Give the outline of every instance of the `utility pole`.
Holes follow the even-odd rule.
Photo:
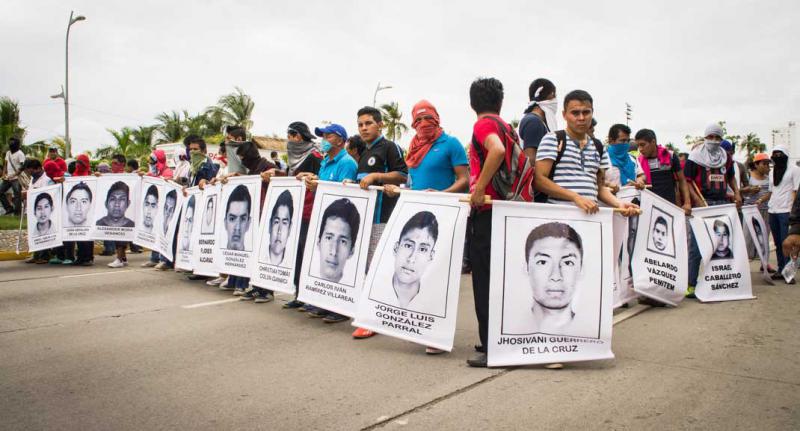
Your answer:
[[[60,95],[52,96],[51,97],[56,98],[60,97],[64,99],[65,111],[65,158],[71,157],[71,141],[69,131],[69,51],[69,39],[70,27],[77,22],[85,20],[87,18],[82,15],[74,16],[74,11],[71,12],[66,34],[65,53],[65,84]]]
[[[390,86],[381,86],[380,82],[379,81],[374,94],[372,107],[376,107],[376,103],[377,95],[378,92],[386,89],[390,89],[394,87]]]
[[[629,124],[632,118],[632,108],[630,104],[626,102],[626,125],[629,126]]]

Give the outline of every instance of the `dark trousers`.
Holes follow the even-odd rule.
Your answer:
[[[470,237],[469,246],[469,252],[472,269],[472,284],[475,307],[481,345],[485,349],[488,343],[489,301],[490,275],[491,229],[492,210],[482,211],[472,211],[471,218],[471,229],[467,232]]]
[[[302,220],[298,240],[298,244],[296,260],[295,267],[294,279],[295,291],[295,298],[297,298],[299,286],[300,272],[301,274],[305,244],[308,232],[310,220]]]
[[[93,253],[94,241],[68,241],[63,243],[63,258],[71,260],[76,263],[93,262]],[[76,256],[75,249],[77,245],[77,254]]]
[[[0,185],[0,202],[7,213],[14,213],[19,214],[21,210],[21,188],[19,180],[4,180]],[[12,190],[13,197],[13,206],[9,204],[6,195],[9,189]]]
[[[789,221],[789,213],[783,213],[775,214],[769,213],[769,222],[770,228],[776,248],[776,254],[778,266],[778,272],[782,271],[787,262],[787,258],[783,253],[782,244],[788,235]]]

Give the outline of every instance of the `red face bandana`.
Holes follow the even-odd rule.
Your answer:
[[[412,108],[413,121],[412,126],[415,130],[416,134],[411,142],[408,155],[406,159],[406,163],[409,168],[417,167],[422,161],[434,142],[442,135],[443,130],[440,126],[439,114],[434,106],[426,100],[421,100]]]

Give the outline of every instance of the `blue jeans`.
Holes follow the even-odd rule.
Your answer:
[[[776,248],[776,254],[778,266],[778,274],[782,271],[787,261],[787,259],[782,250],[782,244],[788,235],[789,221],[789,213],[784,213],[774,214],[770,213],[768,218],[771,231]]]
[[[689,264],[688,271],[688,284],[691,286],[696,286],[699,273],[699,269],[702,258],[691,224],[687,224],[689,249],[688,264]],[[724,201],[707,200],[707,206],[716,206],[730,204],[730,201]]]
[[[250,279],[248,278],[230,275],[228,278],[228,286],[237,289],[247,289]]]
[[[103,243],[103,252],[107,254],[112,254],[114,253],[116,249],[115,244],[116,246],[116,241],[104,240]]]
[[[155,251],[151,251],[150,258],[149,257],[150,262],[157,263],[161,262],[160,261],[160,255],[159,253]]]

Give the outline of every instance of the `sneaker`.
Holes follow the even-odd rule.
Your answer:
[[[792,279],[785,283],[788,285],[792,285],[796,284],[796,281],[793,277]]]
[[[245,301],[253,300],[257,297],[253,291],[245,291],[240,295],[239,299]]]
[[[121,268],[129,265],[127,261],[123,261],[118,258],[115,259],[115,260],[108,264],[107,265],[108,267],[113,268]]]
[[[775,272],[769,277],[773,280],[783,280],[784,278],[781,273]]]
[[[82,266],[87,267],[92,266],[94,265],[93,260],[91,260],[89,261],[75,262],[74,264],[77,266]]]
[[[349,318],[345,316],[335,313],[329,313],[328,315],[323,318],[323,322],[326,323],[336,323],[343,322],[349,320]]]
[[[328,316],[329,312],[326,310],[319,308],[315,308],[308,312],[308,316],[312,318],[323,318],[327,316]]]
[[[466,361],[468,366],[472,367],[481,368],[487,368],[487,357],[486,353],[479,352],[474,356]]]
[[[295,299],[284,304],[283,304],[282,308],[285,309],[296,309],[301,307],[306,304],[302,302]]]
[[[228,280],[226,277],[219,285],[219,289],[227,291],[234,290],[234,288],[230,287],[228,281]]]
[[[552,364],[547,364],[543,367],[547,369],[554,369],[552,370],[559,369],[563,369],[564,367],[565,366],[561,363],[550,363]]]
[[[255,296],[255,298],[254,302],[257,303],[265,303],[272,302],[274,299],[274,295],[271,293],[263,293],[265,294],[260,294]]]
[[[233,291],[233,296],[242,296],[245,294],[245,290],[241,288],[235,288]]]
[[[29,264],[34,264],[38,260],[36,257],[32,256],[24,260],[24,263]]]
[[[428,355],[436,355],[444,353],[445,351],[443,350],[431,347],[426,347],[425,352]]]
[[[64,259],[63,261],[62,259],[62,264],[65,265],[72,265],[74,263],[73,260],[69,259]]]
[[[62,264],[62,260],[57,257],[53,257],[47,262],[50,264],[59,265],[57,264]]]
[[[767,268],[767,272],[770,274],[776,273],[778,271],[775,268],[770,265],[768,265]]]
[[[362,328],[358,327],[352,334],[353,339],[364,339],[369,338],[375,335],[375,332]]]
[[[226,281],[226,278],[219,277],[206,281],[206,284],[210,286],[218,286],[225,281]]]
[[[309,312],[315,309],[315,307],[307,303],[298,308],[296,310],[300,312]]]
[[[159,262],[158,264],[154,266],[154,268],[155,270],[164,271],[172,268],[166,263],[164,262]]]
[[[686,292],[685,297],[688,298],[692,299],[696,298],[695,291],[695,286],[691,285],[689,285]]]
[[[149,260],[146,262],[141,264],[140,266],[144,268],[149,268],[154,267],[158,264],[156,262],[150,261]]]
[[[35,259],[33,263],[38,264],[47,264],[49,261],[46,259]]]

